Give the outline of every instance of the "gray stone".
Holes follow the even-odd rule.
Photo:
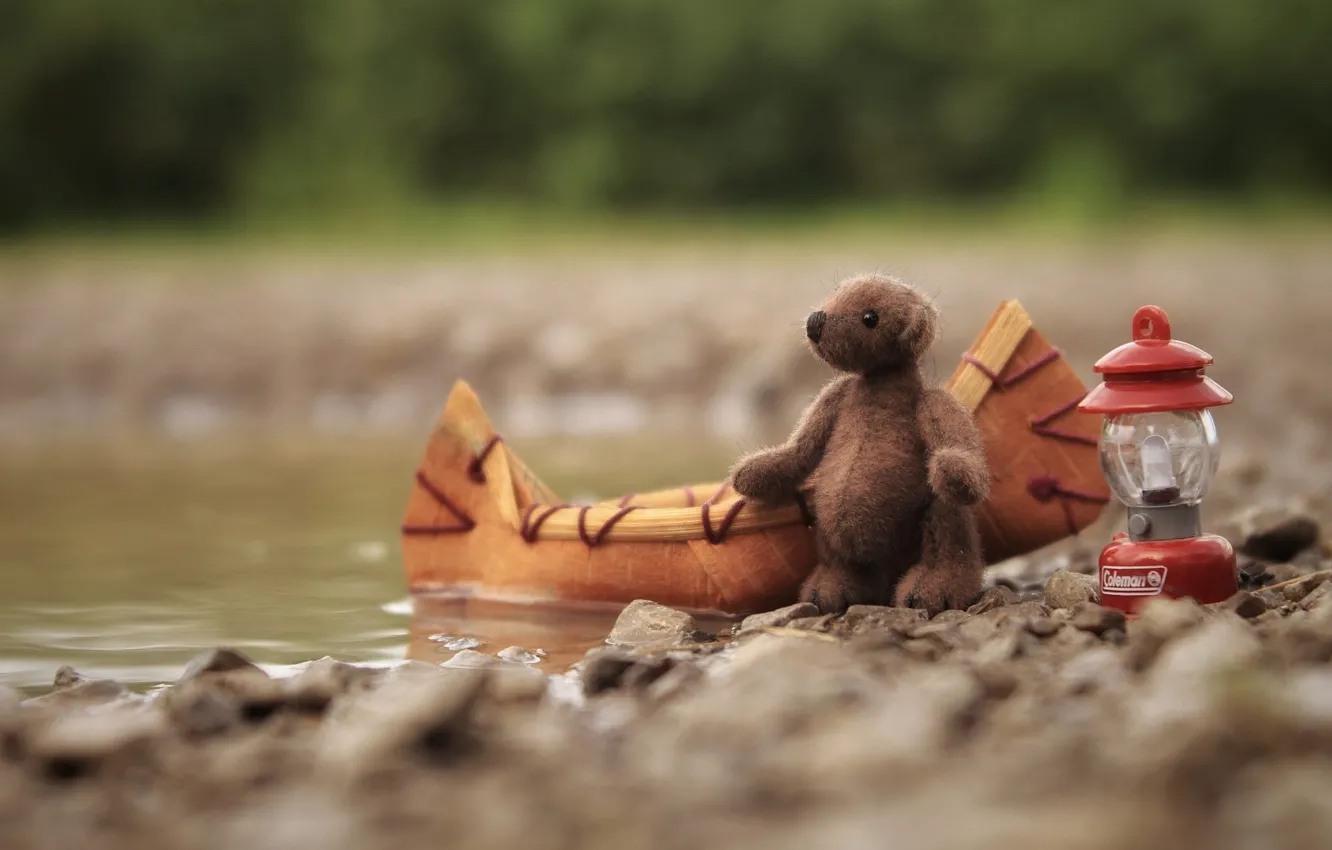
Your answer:
[[[1018,594],[1009,588],[1002,586],[995,586],[985,590],[979,599],[967,609],[967,613],[974,615],[979,614],[1005,606],[1017,604],[1019,600]]]
[[[130,692],[121,684],[111,679],[87,679],[80,676],[77,682],[66,677],[60,687],[42,695],[25,700],[23,706],[80,706],[89,707],[109,703],[131,696]]]
[[[808,602],[801,602],[771,611],[758,613],[749,616],[744,619],[736,632],[737,636],[750,634],[760,631],[765,628],[787,626],[794,620],[802,618],[818,616],[819,612],[816,606]]]
[[[1124,630],[1126,619],[1122,611],[1101,606],[1095,603],[1087,602],[1082,602],[1072,609],[1073,616],[1072,625],[1076,628],[1099,636],[1108,630]]]
[[[1009,622],[1018,623],[1024,623],[1029,619],[1050,618],[1052,611],[1042,600],[1029,600],[1010,605],[992,609],[978,616],[992,621],[1001,626]]]
[[[177,683],[188,681],[205,674],[218,673],[233,673],[239,671],[252,671],[263,675],[267,675],[245,655],[239,651],[228,647],[217,647],[195,656],[186,666]]]
[[[1308,575],[1273,592],[1280,592],[1288,602],[1299,602],[1315,590],[1329,581],[1329,577],[1325,575]]]
[[[1045,586],[1045,602],[1051,609],[1072,609],[1083,602],[1100,603],[1098,582],[1097,577],[1063,570],[1052,573]]]
[[[1219,609],[1230,611],[1245,619],[1252,619],[1260,616],[1268,610],[1268,603],[1260,596],[1247,591],[1240,591],[1233,596],[1218,605]]]
[[[509,663],[493,656],[470,649],[466,649],[458,652],[447,661],[439,666],[446,668],[488,668]]]
[[[1280,515],[1256,522],[1253,528],[1246,535],[1239,548],[1240,553],[1256,558],[1277,563],[1288,562],[1305,549],[1314,546],[1319,540],[1321,531],[1316,519],[1302,514]]]
[[[150,758],[153,744],[164,728],[163,717],[155,712],[133,710],[125,711],[112,711],[93,713],[74,712],[62,714],[33,727],[26,743],[25,760],[47,781],[61,783],[79,782],[133,762],[144,763]]]
[[[878,632],[888,632],[903,636],[928,621],[927,613],[924,609],[888,606],[852,605],[847,610],[841,621],[851,634],[857,635]]]
[[[1060,630],[1062,624],[1050,618],[1041,617],[1043,618],[1033,618],[1027,621],[1024,625],[1025,629],[1032,634],[1038,637],[1043,638],[1051,636]]]
[[[381,670],[344,663],[327,656],[312,662],[300,673],[282,682],[282,688],[286,702],[297,710],[307,712],[321,712],[336,698],[355,688],[367,686],[383,675]]]
[[[1152,635],[1162,639],[1170,639],[1202,623],[1205,618],[1204,611],[1196,601],[1188,598],[1175,599],[1164,597],[1153,597],[1137,610],[1137,617],[1130,630]]]
[[[647,648],[678,646],[709,641],[714,637],[701,631],[693,617],[685,612],[670,608],[648,600],[639,599],[629,604],[620,614],[606,642],[613,645]]]
[[[87,677],[75,670],[72,666],[67,665],[63,665],[56,670],[53,682],[53,690],[60,690],[74,686],[88,681]]]

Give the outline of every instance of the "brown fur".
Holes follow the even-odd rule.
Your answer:
[[[813,352],[840,372],[808,407],[787,443],[744,456],[732,470],[732,484],[741,495],[763,501],[790,499],[805,483],[811,485],[820,564],[803,585],[801,597],[826,613],[841,612],[853,604],[895,604],[937,611],[966,607],[980,594],[984,567],[974,509],[989,493],[989,475],[982,439],[971,415],[946,388],[928,386],[918,364],[936,336],[938,317],[934,304],[907,285],[889,277],[871,275],[849,279],[807,322],[807,338]],[[877,314],[873,328],[863,320],[867,310]]]

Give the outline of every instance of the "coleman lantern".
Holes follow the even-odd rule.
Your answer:
[[[1153,596],[1190,597],[1203,604],[1225,600],[1238,591],[1236,560],[1231,544],[1221,536],[1201,533],[1200,504],[1215,474],[1219,459],[1216,427],[1208,408],[1231,403],[1232,395],[1203,373],[1213,358],[1192,345],[1172,339],[1168,316],[1159,306],[1142,306],[1133,317],[1132,340],[1101,358],[1093,368],[1104,380],[1085,397],[1078,409],[1105,416],[1098,442],[1101,468],[1114,495],[1127,507],[1127,533],[1118,533],[1101,553],[1099,569],[1100,604],[1131,614]]]

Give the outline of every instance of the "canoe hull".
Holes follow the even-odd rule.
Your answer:
[[[526,604],[623,605],[640,598],[700,613],[739,616],[791,604],[817,561],[812,522],[801,501],[779,506],[754,506],[717,481],[589,505],[565,505],[500,439],[470,388],[460,381],[454,388],[427,445],[407,507],[402,542],[408,589],[414,594]],[[1109,499],[1095,447],[1101,418],[1075,409],[1087,387],[1014,302],[1004,302],[951,377],[949,387],[975,415],[986,449],[992,477],[991,497],[978,510],[985,561],[990,565],[1075,535],[1100,518]]]

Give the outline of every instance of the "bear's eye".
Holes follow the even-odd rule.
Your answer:
[[[862,316],[862,323],[868,328],[872,329],[878,324],[878,314],[873,310],[866,310]]]

